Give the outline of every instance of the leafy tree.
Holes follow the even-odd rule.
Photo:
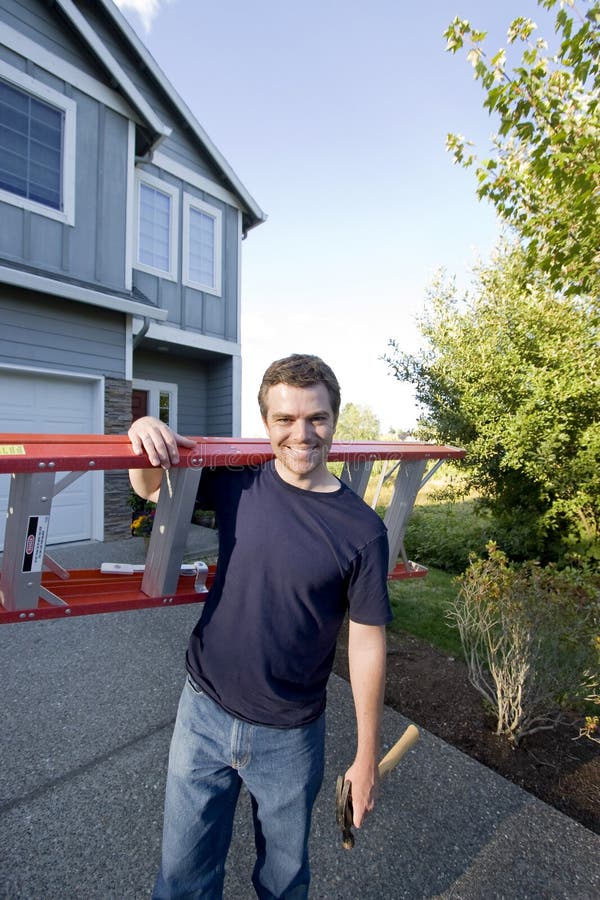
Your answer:
[[[528,274],[528,263],[523,249],[509,247],[500,251],[491,264],[478,270],[473,295],[460,301],[453,284],[442,277],[430,289],[428,310],[419,324],[425,346],[415,355],[403,353],[393,341],[387,360],[397,378],[415,385],[417,400],[425,410],[420,423],[420,437],[464,446],[468,451],[465,463],[470,485],[480,492],[503,526],[502,546],[515,558],[563,559],[575,555],[600,559],[600,313],[593,303],[575,297],[557,296],[548,284],[539,279],[523,290]]]
[[[335,436],[337,440],[378,440],[380,433],[380,421],[369,406],[350,403],[346,403],[341,409]]]
[[[468,21],[456,17],[445,33],[448,50],[455,53],[466,45],[474,73],[486,93],[484,106],[501,120],[494,141],[494,156],[477,162],[478,197],[490,199],[505,222],[514,229],[524,244],[529,271],[544,271],[557,291],[599,297],[600,293],[600,3],[587,0],[538,0],[539,5],[549,10],[558,7],[555,22],[559,50],[550,54],[546,40],[535,37],[536,24],[524,16],[513,20],[508,32],[508,44],[523,43],[521,64],[507,73],[507,52],[503,48],[489,58],[482,46],[486,33],[475,29]],[[457,163],[470,168],[477,160],[461,135],[450,134],[447,143]],[[564,6],[573,8],[571,16]]]

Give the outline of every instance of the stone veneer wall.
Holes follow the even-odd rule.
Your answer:
[[[106,471],[104,478],[104,533],[106,541],[123,539],[131,536],[131,511],[129,502],[130,488],[127,472],[114,472]],[[105,377],[105,434],[125,434],[131,423],[131,408],[132,382],[117,378]]]

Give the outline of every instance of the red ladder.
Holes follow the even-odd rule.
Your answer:
[[[0,578],[0,623],[16,622],[196,602],[203,598],[194,589],[194,579],[181,574],[181,565],[202,467],[256,465],[274,457],[268,440],[196,437],[196,446],[190,450],[180,448],[180,465],[169,470],[165,488],[160,492],[143,575],[102,575],[99,570],[64,570],[45,550],[53,497],[88,471],[151,468],[147,456],[135,456],[126,435],[66,435],[0,434],[0,473],[12,474],[5,541]],[[376,460],[384,461],[376,492],[375,503],[384,480],[394,478],[393,494],[384,518],[388,531],[391,579],[424,576],[427,569],[408,561],[404,548],[404,534],[418,491],[445,460],[463,458],[464,450],[418,442],[334,442],[328,461],[344,463],[341,478],[363,498]],[[69,473],[57,481],[56,475],[63,472]],[[215,571],[209,570],[208,587]],[[429,461],[436,462],[425,475]]]

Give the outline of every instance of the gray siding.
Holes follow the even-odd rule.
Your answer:
[[[208,434],[218,436],[232,436],[232,405],[233,381],[232,374],[233,362],[231,358],[224,358],[210,366],[208,391],[210,400],[207,413],[208,421]]]
[[[30,39],[37,42],[49,51],[65,59],[90,75],[98,75],[97,66],[91,55],[85,53],[81,44],[73,39],[72,33],[65,25],[63,18],[50,8],[53,4],[32,0],[0,0],[0,8],[3,20],[11,27],[21,32]]]
[[[75,225],[70,226],[38,214],[16,208],[10,204],[0,203],[0,216],[11,223],[11,228],[3,229],[0,238],[0,256],[59,276],[64,275],[95,285],[117,290],[125,288],[125,258],[128,119],[12,51],[0,45],[0,59],[76,102]],[[86,52],[62,18],[46,4],[35,0],[0,0],[0,17],[10,26],[106,85],[105,73],[94,62],[92,54]]]
[[[124,318],[121,314],[24,291],[0,285],[0,358],[3,364],[10,364],[123,378],[125,374],[125,339]]]

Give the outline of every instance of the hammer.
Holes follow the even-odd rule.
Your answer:
[[[354,845],[354,836],[351,829],[353,824],[353,812],[351,792],[351,782],[345,780],[341,774],[337,779],[336,788],[336,821],[342,832],[342,844],[345,849],[352,849]],[[393,769],[399,762],[406,752],[415,744],[419,737],[419,730],[411,723],[400,738],[378,764],[378,771],[380,779]]]

